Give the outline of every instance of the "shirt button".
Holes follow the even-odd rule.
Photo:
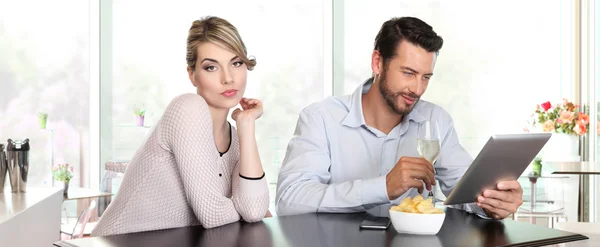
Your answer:
[[[219,173],[219,177],[223,176],[221,175],[223,174]]]

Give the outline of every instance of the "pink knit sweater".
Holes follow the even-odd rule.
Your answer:
[[[229,149],[223,154],[219,153],[215,146],[211,116],[208,106],[203,98],[196,94],[186,94],[175,98],[169,105],[160,120],[131,160],[116,198],[111,203],[92,232],[92,236],[101,236],[172,228],[196,225],[201,225],[207,228],[215,227],[242,220],[249,222],[260,221],[268,211],[269,203],[268,187],[264,176],[259,179],[244,178],[239,175],[240,156],[238,136],[235,128],[231,127],[231,140]]]

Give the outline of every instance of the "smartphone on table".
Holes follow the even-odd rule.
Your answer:
[[[391,222],[389,218],[387,217],[381,217],[369,215],[367,215],[360,225],[360,229],[379,230],[385,230],[389,227]]]

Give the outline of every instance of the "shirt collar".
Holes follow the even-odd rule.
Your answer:
[[[349,111],[348,113],[341,123],[346,126],[353,128],[361,126],[366,126],[366,124],[363,113],[362,108],[362,95],[366,93],[370,88],[373,82],[373,78],[369,78],[358,87],[351,96]]]
[[[342,120],[341,124],[349,127],[356,128],[362,126],[366,126],[362,108],[362,95],[369,91],[369,90],[373,84],[373,76],[361,84],[354,92],[351,96],[349,111],[345,118]],[[419,123],[426,120],[426,119],[420,112],[419,102],[414,107],[412,111],[407,115],[403,122],[412,120]]]

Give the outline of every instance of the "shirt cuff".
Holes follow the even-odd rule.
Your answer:
[[[362,205],[373,204],[384,204],[391,203],[389,197],[387,193],[386,182],[386,176],[380,176],[372,179],[360,180],[359,189],[360,187],[360,193]]]
[[[465,204],[462,204],[458,205],[458,208],[468,212],[471,213],[475,214],[481,218],[486,219],[491,219],[484,210],[480,207],[479,207],[474,203],[469,203]]]

